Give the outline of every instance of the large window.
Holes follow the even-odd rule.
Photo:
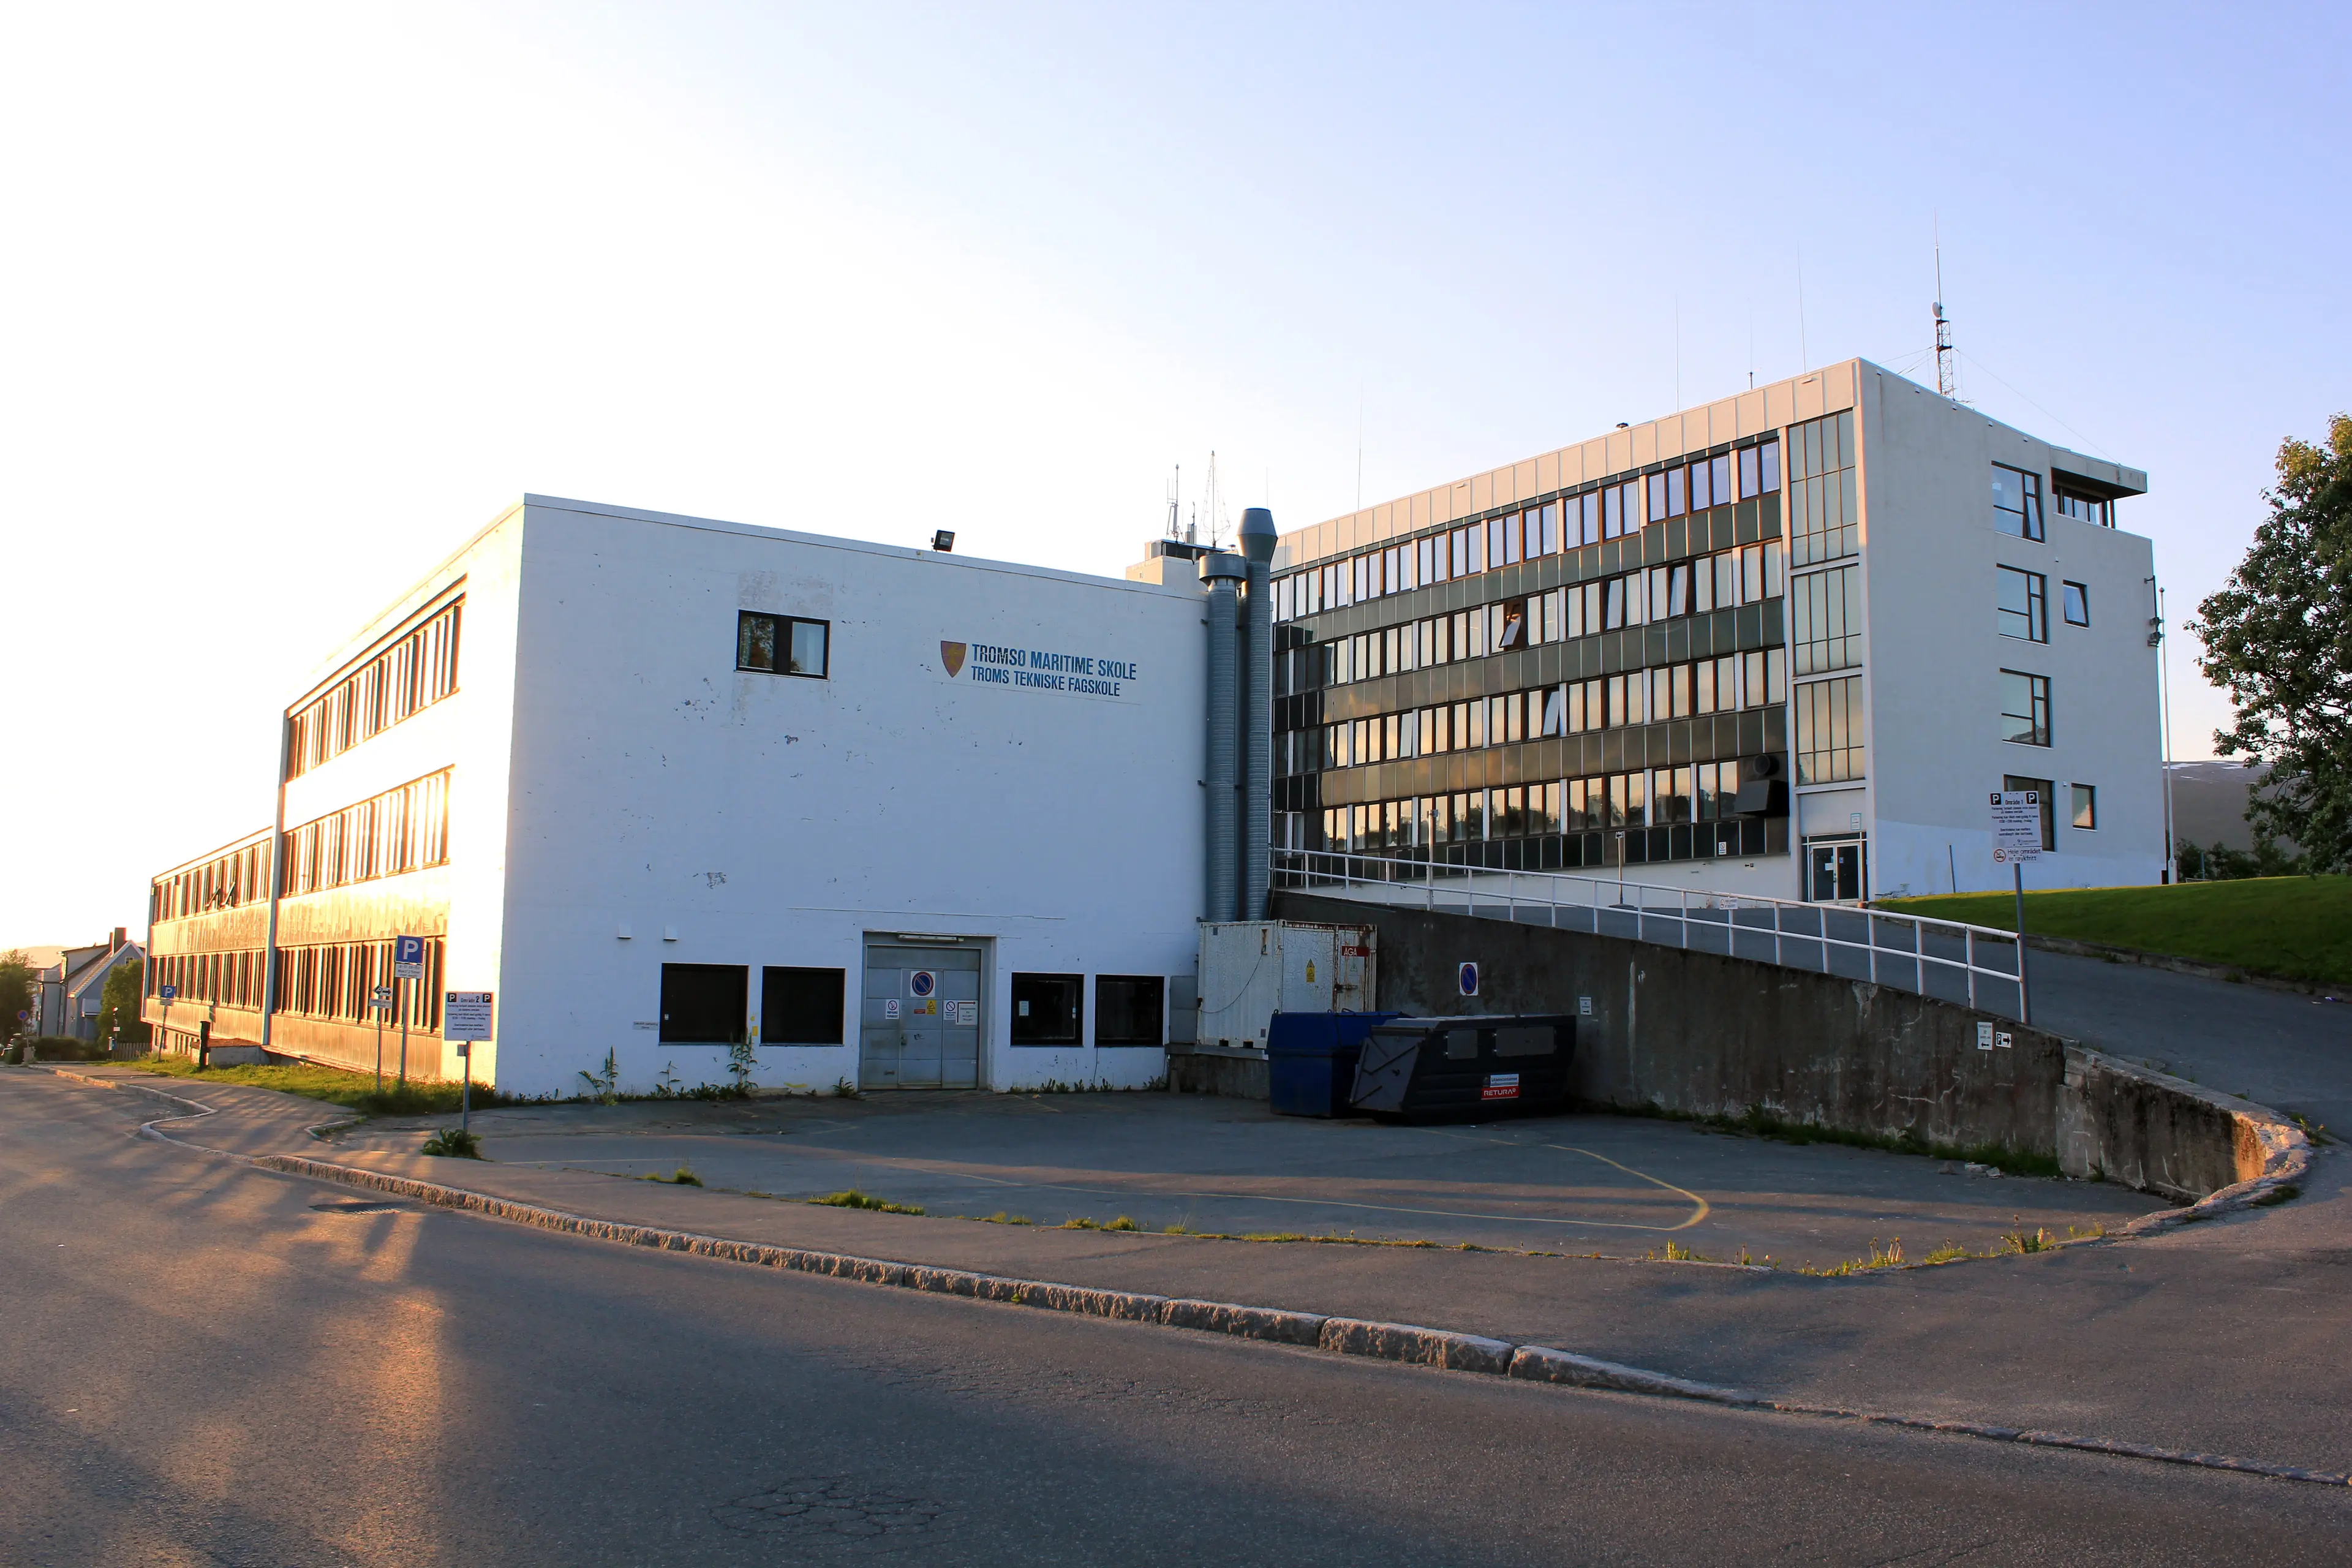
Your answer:
[[[1790,566],[1800,566],[1841,558],[1858,552],[1860,510],[1856,486],[1853,415],[1850,410],[1790,427],[1789,440]]]
[[[1861,677],[1801,684],[1794,688],[1799,783],[1804,784],[1859,779],[1864,776],[1864,725]]]
[[[2001,740],[2042,747],[2051,745],[2050,682],[2048,677],[2005,669],[2000,671],[2002,704],[2001,716]]]
[[[760,1033],[762,1045],[838,1045],[844,1043],[845,972],[839,968],[768,966],[763,969]]]
[[[828,675],[829,622],[741,611],[739,615],[738,668],[822,679]]]
[[[743,965],[664,963],[661,977],[659,1039],[664,1044],[730,1044],[746,1037],[748,967]]]
[[[1794,577],[1788,584],[1795,672],[1801,676],[1851,667],[1861,662],[1862,623],[1859,566],[1848,566]]]
[[[2045,575],[2000,565],[1997,568],[1999,629],[2001,636],[2040,642],[2048,641]]]
[[[1083,975],[1015,973],[1012,977],[1013,1016],[1010,1027],[1010,1044],[1016,1046],[1073,1046],[1082,1043]]]
[[[443,864],[448,860],[448,795],[452,772],[446,769],[289,830],[283,837],[283,896],[291,897]]]
[[[1991,468],[1991,489],[1995,527],[2008,535],[2036,541],[2045,538],[2042,510],[2041,479],[2038,475],[1996,464]]]
[[[1156,1047],[1163,1044],[1164,982],[1160,976],[1100,975],[1097,982],[1096,1043],[1101,1047]]]
[[[2029,793],[2035,795],[2039,811],[2042,850],[2054,854],[2057,847],[2055,836],[2054,785],[2051,780],[2005,774],[2003,786],[2004,792]]]

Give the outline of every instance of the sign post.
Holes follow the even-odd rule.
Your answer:
[[[376,1058],[375,1062],[375,1091],[381,1095],[383,1036],[383,1013],[394,1005],[394,990],[391,984],[376,985],[371,992],[367,1007],[375,1015]]]
[[[399,981],[415,981],[423,978],[424,941],[422,937],[403,935],[394,937],[393,967],[396,1001],[405,1001],[414,997],[413,986],[404,993],[399,990]],[[404,1087],[405,1081],[409,1015],[413,1008],[404,1005],[399,1007],[400,1026],[399,1082]]]
[[[468,1131],[470,1106],[470,1043],[493,1038],[494,994],[490,992],[449,992],[444,993],[443,1039],[457,1045],[458,1054],[465,1064],[461,1094],[461,1131]]]
[[[2022,863],[2038,858],[2042,849],[2042,805],[2039,791],[2002,791],[1990,794],[1990,806],[1995,865],[2006,863],[2012,867],[2016,918],[2015,926],[2018,952],[2021,1022],[2031,1024],[2030,988],[2028,978],[2027,937],[2022,891]]]

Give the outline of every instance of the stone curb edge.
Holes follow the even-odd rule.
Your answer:
[[[2352,1487],[2352,1474],[2084,1436],[1801,1404],[1681,1378],[1561,1350],[1442,1330],[1262,1307],[1097,1289],[744,1241],[593,1218],[456,1187],[295,1155],[244,1155],[173,1138],[151,1121],[139,1128],[142,1136],[257,1168],[376,1191],[557,1233],[877,1285],[1266,1342],[1318,1351],[1537,1383],[1687,1400],[1759,1412],[1851,1422],[2223,1470],[2335,1487]],[[215,1109],[159,1089],[61,1071],[57,1075],[107,1088],[127,1087],[211,1116]],[[2288,1178],[2280,1171],[2213,1194],[2203,1204]]]

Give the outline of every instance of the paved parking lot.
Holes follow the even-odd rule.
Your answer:
[[[2114,1225],[2164,1205],[2110,1184],[1972,1175],[1948,1162],[1832,1145],[1797,1146],[1663,1121],[1587,1114],[1425,1128],[1274,1117],[1261,1102],[1151,1093],[1041,1095],[905,1091],[857,1099],[523,1107],[477,1116],[489,1158],[504,1163],[637,1177],[690,1168],[708,1186],[802,1199],[851,1188],[943,1216],[1016,1215],[1046,1226],[1078,1220],[1232,1234],[1327,1235],[1622,1256],[1664,1255],[1670,1245],[1720,1260],[1769,1256],[1783,1265],[1830,1265],[1899,1238],[1912,1258],[1948,1243],[1980,1251],[2019,1224],[2053,1230]],[[415,1131],[378,1123],[352,1135],[354,1146],[408,1147]]]

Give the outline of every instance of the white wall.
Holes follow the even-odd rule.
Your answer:
[[[534,496],[526,506],[500,989],[499,1084],[520,1093],[577,1093],[580,1073],[614,1052],[625,1088],[646,1089],[668,1064],[685,1083],[724,1080],[723,1052],[657,1041],[660,965],[667,962],[748,965],[754,1016],[761,965],[835,965],[849,972],[846,1045],[759,1048],[759,1081],[823,1089],[856,1075],[856,997],[865,932],[950,933],[992,939],[983,1013],[983,1082],[1008,1089],[1053,1079],[1139,1085],[1165,1071],[1160,1051],[1013,1048],[1007,1041],[1009,975],[1015,971],[1182,975],[1192,971],[1201,894],[1204,632],[1200,593]],[[804,616],[831,622],[831,678],[821,680],[735,670],[739,609]],[[982,643],[1133,662],[1115,698],[978,682]],[[960,676],[943,668],[942,640],[968,645]]]
[[[2048,487],[2053,460],[2080,472],[2082,459],[1870,366],[1864,366],[1861,410],[1872,744],[1869,788],[1873,893],[1951,891],[1954,864],[1961,890],[2010,886],[2009,872],[1991,862],[1987,798],[2007,774],[2051,778],[2059,786],[2057,850],[2025,869],[2028,888],[2143,884],[2159,880],[2163,860],[2160,719],[2157,654],[2147,647],[2152,548],[2146,537],[2056,516]],[[2042,749],[2000,740],[2000,670],[2006,668],[2052,678],[2052,746]],[[1996,461],[2043,475],[2046,542],[2014,539],[1994,529],[1989,472]],[[2048,576],[2050,642],[2034,643],[1999,635],[1996,566],[2006,564]],[[2094,832],[2067,826],[2065,785],[2075,781],[2097,786],[2100,823]],[[2062,580],[2088,584],[2092,625],[2074,627],[2063,621]],[[2117,521],[2128,525],[2133,500],[2117,502]]]

